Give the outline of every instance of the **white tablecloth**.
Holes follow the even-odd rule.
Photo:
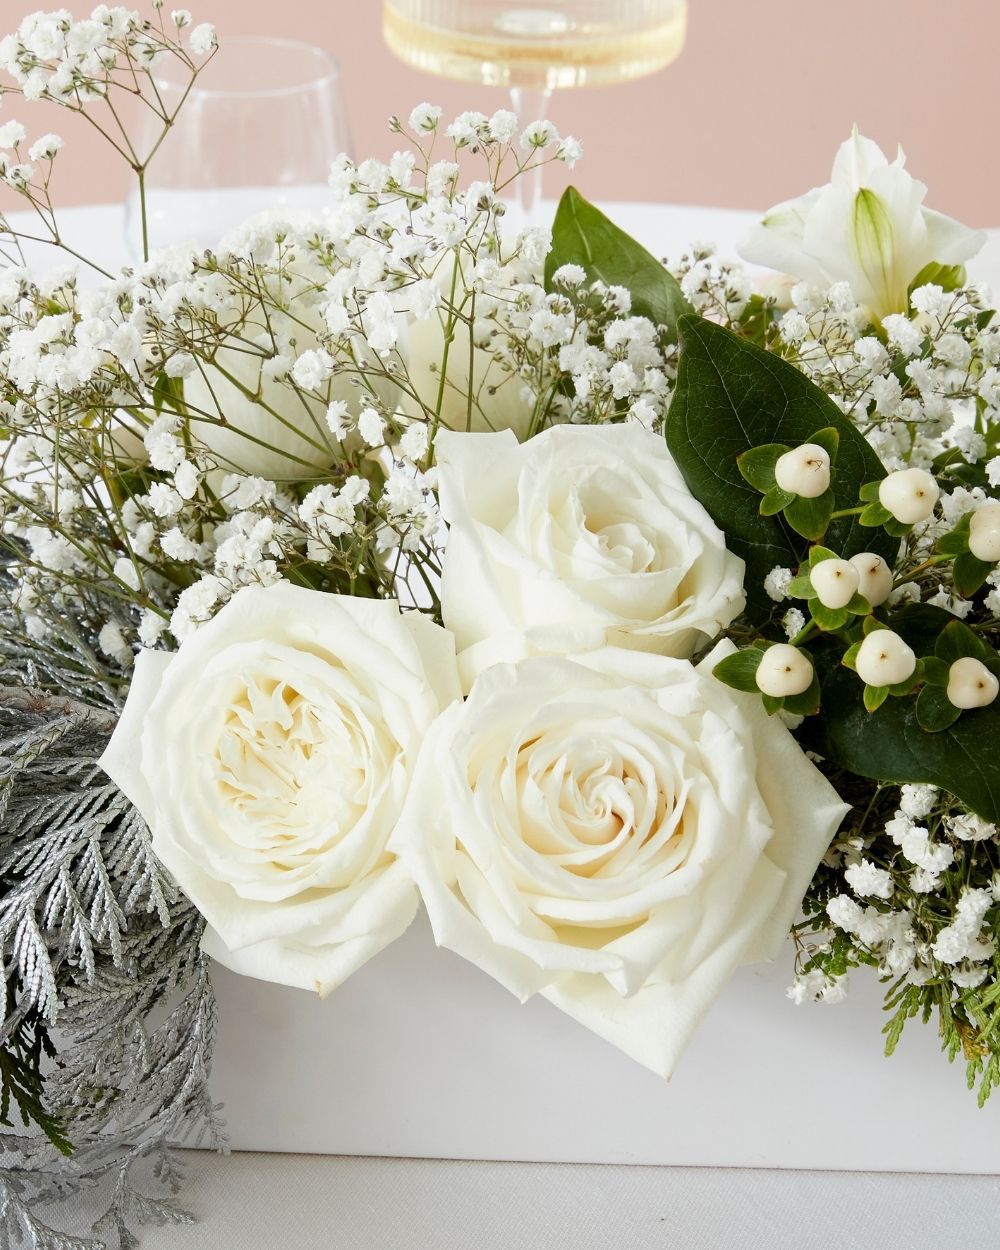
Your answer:
[[[212,1250],[610,1250],[931,1250],[954,1246],[969,1250],[995,1250],[1000,1219],[1000,1180],[978,1177],[461,1162],[250,1154],[221,1157],[191,1152],[184,1200],[200,1220],[194,1226],[148,1230],[143,1247]],[[637,204],[608,206],[613,218],[658,254],[669,255],[694,239],[709,239],[729,254],[753,217],[746,212]],[[124,261],[120,209],[107,206],[70,210],[61,218],[65,238],[108,268]],[[973,272],[1000,289],[1000,230],[995,230]],[[77,1234],[86,1234],[98,1210],[96,1198],[68,1214]],[[823,1134],[823,1106],[802,1108]],[[850,1081],[850,1073],[831,1074],[831,1098],[836,1098],[836,1080]],[[50,249],[35,248],[33,260],[57,259]],[[955,1098],[967,1097],[956,1072]],[[880,1045],[873,1021],[872,1048]]]
[[[996,1250],[1000,1205],[1000,1179],[953,1176],[757,1171],[579,1165],[489,1163],[251,1154],[223,1157],[190,1154],[184,1199],[200,1221],[192,1226],[150,1229],[142,1239],[143,1250],[953,1250]],[[74,1232],[87,1234],[92,1213],[79,1211]],[[817,1130],[822,1133],[822,1108],[811,1108]]]

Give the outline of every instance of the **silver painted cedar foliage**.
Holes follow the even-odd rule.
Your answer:
[[[0,1048],[5,1056],[32,1053],[24,1038],[51,1037],[56,1056],[41,1059],[41,1080],[33,1088],[30,1071],[9,1101],[6,1130],[0,1129],[0,1244],[40,1250],[96,1250],[104,1246],[134,1247],[138,1226],[191,1221],[168,1195],[180,1186],[182,1168],[168,1146],[179,1141],[225,1149],[223,1127],[207,1086],[215,1028],[214,1000],[199,942],[204,923],[156,861],[144,821],[96,764],[114,724],[114,696],[101,694],[88,669],[57,649],[48,654],[8,632],[0,640],[0,682],[37,679],[48,691],[0,684],[0,945],[5,973],[0,1008]],[[107,1210],[88,1239],[57,1232],[48,1205],[87,1191],[91,1206],[98,1186]],[[137,1173],[152,1173],[167,1197],[151,1197],[138,1189]],[[89,691],[94,707],[53,690]],[[22,1128],[21,1101],[36,1111]],[[59,1148],[63,1134],[74,1147],[68,1156]]]

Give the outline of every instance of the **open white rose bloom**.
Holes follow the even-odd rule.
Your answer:
[[[414,916],[418,897],[408,873],[387,850],[423,737],[435,717],[458,693],[450,636],[417,613],[401,615],[396,604],[320,593],[286,584],[244,589],[175,653],[142,651],[124,712],[101,763],[150,824],[154,851],[209,922],[205,948],[228,967],[260,978],[327,993],[402,932]]]
[[[876,143],[855,131],[839,149],[833,165],[830,183],[770,209],[741,245],[740,252],[746,260],[781,271],[820,288],[847,281],[855,299],[877,317],[906,312],[908,287],[927,264],[961,265],[982,248],[986,235],[922,205],[928,188],[908,174],[901,149],[891,164]]]
[[[322,211],[261,214],[207,249],[151,250],[144,218],[142,262],[117,271],[73,249],[90,272],[33,269],[43,244],[61,245],[49,185],[61,139],[0,124],[0,180],[32,213],[0,217],[0,569],[0,711],[3,721],[0,945],[9,999],[0,1020],[3,1097],[39,1130],[10,1140],[72,1149],[74,1183],[127,1170],[208,1116],[214,1000],[203,949],[237,973],[325,995],[404,933],[423,901],[436,937],[524,1000],[536,994],[665,1078],[736,968],[776,957],[787,937],[794,1002],[839,1002],[852,969],[876,971],[885,984],[890,1048],[908,1019],[937,1017],[946,1056],[962,1056],[982,1101],[1000,1084],[998,850],[1000,846],[1000,321],[980,275],[963,273],[984,235],[924,207],[925,187],[857,130],[837,153],[830,182],[769,211],[743,254],[788,276],[789,291],[764,295],[754,275],[700,243],[666,264],[569,186],[548,229],[512,229],[503,197],[549,159],[573,166],[581,146],[549,123],[422,105],[389,123],[402,146],[388,162],[335,157]],[[170,63],[187,95],[217,48],[212,28],[102,5],[86,21],[38,13],[0,43],[0,95],[128,120],[136,93],[171,132],[152,67]],[[358,991],[384,1008],[399,1046],[449,977],[417,942],[395,950],[417,988],[404,996],[373,967]],[[116,1096],[79,1109],[87,1071]],[[386,1115],[421,1120],[385,1094],[383,1067],[372,1065]],[[303,996],[296,1010],[327,1038],[328,1016]],[[276,1043],[282,1070],[297,1046],[296,1024]],[[48,1065],[47,1026],[70,1048]]]
[[[579,660],[537,659],[491,668],[480,676],[465,703],[452,705],[435,723],[427,737],[402,821],[391,842],[419,884],[438,942],[470,959],[523,999],[538,993],[660,1075],[668,1077],[703,1014],[738,964],[774,958],[846,807],[777,718],[769,718],[753,696],[735,694],[711,676],[711,668],[732,646],[722,643],[697,669],[686,661],[607,647]]]
[[[437,441],[442,514],[450,526],[441,587],[442,619],[456,637],[464,686],[490,664],[538,655],[580,653],[609,644],[687,657],[737,616],[743,607],[743,562],[727,550],[724,536],[686,486],[662,439],[636,424],[598,427],[556,426],[520,446],[512,433],[459,435],[442,432]]]

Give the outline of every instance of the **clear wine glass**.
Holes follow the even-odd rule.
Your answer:
[[[513,108],[524,122],[546,117],[552,90],[630,81],[667,67],[680,54],[686,35],[687,0],[543,0],[542,4],[515,0],[383,0],[383,33],[389,49],[409,65],[441,76],[510,89]],[[519,179],[522,216],[529,221],[535,216],[541,189],[541,169]]]
[[[285,39],[238,36],[223,39],[215,56],[192,87],[176,121],[156,153],[146,175],[146,218],[152,248],[174,244],[213,245],[229,229],[264,209],[315,209],[328,197],[327,177],[331,163],[340,152],[351,152],[350,132],[337,61],[321,48]],[[165,63],[162,72],[154,70],[155,85],[171,113],[187,87],[176,64]],[[137,190],[126,203],[126,238],[132,255],[141,256],[141,209]],[[159,137],[160,121],[150,115],[144,150]]]

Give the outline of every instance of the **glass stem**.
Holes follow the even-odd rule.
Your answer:
[[[543,171],[541,167],[526,173],[517,179],[518,197],[518,230],[541,224],[539,212],[542,195],[542,179]],[[524,88],[515,86],[510,89],[512,109],[518,116],[521,129],[535,121],[547,119],[552,92],[551,88]]]

